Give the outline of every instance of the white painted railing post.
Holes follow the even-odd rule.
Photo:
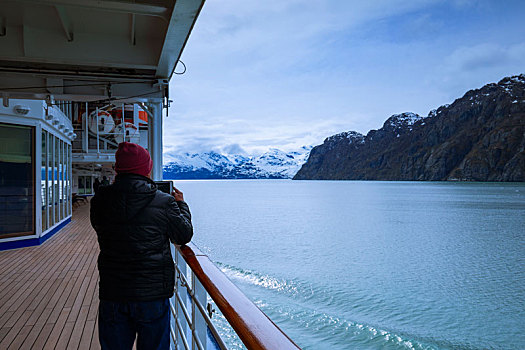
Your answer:
[[[186,339],[191,339],[190,327],[177,300],[175,300],[175,304],[176,316],[181,326]],[[187,290],[182,278],[177,278],[176,283],[176,292],[180,300],[184,303],[186,308],[187,308],[186,302],[188,297]],[[184,276],[187,276],[187,265],[177,249],[175,249],[175,263],[177,264],[180,274],[184,274]],[[180,349],[184,349],[182,337],[178,328],[176,332],[178,348]]]
[[[163,111],[162,106],[162,102],[155,102],[150,104],[153,114],[153,118],[149,117],[148,120],[148,150],[150,153],[153,162],[152,175],[152,179],[155,181],[162,181],[162,122],[162,117]]]
[[[175,318],[177,317],[178,313],[178,305],[177,300],[175,295],[178,291],[179,286],[179,282],[177,277],[178,273],[176,268],[178,259],[178,253],[176,247],[172,244],[170,244],[170,248],[172,257],[175,265],[175,274],[174,279],[175,277],[174,295],[169,299],[170,305],[170,319],[171,335],[170,350],[175,349],[175,350],[179,349],[178,335],[178,331]]]
[[[196,302],[199,302],[202,306],[206,307],[207,303],[207,293],[205,289],[196,276],[192,272],[192,288],[194,295],[192,299],[192,324],[195,330],[196,336],[200,341],[204,348],[206,350],[207,337],[207,325],[206,321],[204,317],[201,313],[196,305]],[[192,350],[198,350],[197,346],[193,340]]]

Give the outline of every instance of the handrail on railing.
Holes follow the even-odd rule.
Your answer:
[[[185,246],[178,247],[176,248],[192,271],[194,275],[199,281],[225,317],[231,326],[248,349],[292,349],[296,350],[300,348],[261,310],[236,287],[220,269],[210,260],[208,256],[198,249],[192,242]]]
[[[197,333],[195,307],[197,308],[208,327],[216,344],[220,350],[226,350],[227,348],[211,319],[211,311],[207,312],[201,301],[206,302],[207,298],[194,289],[199,289],[194,277],[192,275],[192,281],[190,282],[185,276],[184,271],[181,271],[178,262],[176,264],[176,277],[181,280],[177,282],[177,286],[174,295],[176,299],[174,305],[170,303],[171,311],[174,316],[177,315],[175,322],[176,326],[185,349],[190,349],[183,327],[179,319],[178,320],[177,306],[179,306],[187,323],[190,327],[192,338],[199,350],[205,349]],[[190,316],[185,303],[182,299],[177,289],[180,281],[180,287],[185,287],[187,292],[191,298],[192,307]],[[171,335],[173,340],[178,339],[177,335],[173,330]],[[178,250],[175,254],[179,255]]]

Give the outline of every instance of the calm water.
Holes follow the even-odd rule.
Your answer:
[[[176,186],[182,189],[192,210],[196,235],[194,240],[238,286],[304,349],[525,349],[525,184],[378,182],[326,182],[275,180],[232,181],[175,181]],[[232,348],[240,348],[240,344],[227,329],[223,329]]]

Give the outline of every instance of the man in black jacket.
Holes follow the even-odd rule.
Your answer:
[[[169,298],[173,295],[175,271],[169,242],[180,245],[188,243],[193,235],[190,212],[181,192],[177,190],[171,195],[159,191],[154,183],[149,177],[152,167],[152,163],[149,153],[139,145],[125,142],[120,144],[115,156],[116,160],[115,167],[117,174],[114,184],[100,187],[91,201],[91,224],[97,233],[100,250],[98,265],[100,275],[99,292],[99,338],[102,349],[131,349],[137,336],[137,349],[169,349]]]

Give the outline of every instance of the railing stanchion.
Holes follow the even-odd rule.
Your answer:
[[[178,316],[178,307],[176,297],[177,292],[178,294],[179,285],[178,272],[177,268],[178,264],[178,254],[177,250],[173,244],[170,244],[171,253],[175,264],[175,285],[174,294],[170,300],[170,326],[172,342],[173,342],[175,350],[178,350],[179,338],[178,334],[179,334],[177,326],[172,325],[175,323]]]
[[[196,303],[200,303],[200,305],[206,305],[207,301],[207,292],[198,279],[192,272],[192,289],[193,293],[192,302],[192,323],[196,333],[197,337],[206,350],[206,335],[207,326],[206,321],[204,317],[196,304]]]
[[[176,292],[180,301],[184,304],[184,307],[186,307],[186,301],[188,297],[188,293],[185,287],[185,279],[181,278],[180,275],[186,276],[187,268],[186,263],[176,248],[176,265],[178,270],[179,278],[177,281],[177,290]],[[184,333],[184,338],[188,338],[189,325],[187,321],[182,317],[183,321],[180,324],[182,329],[177,332],[178,336],[177,343],[182,343],[180,332]],[[176,303],[177,318],[180,319],[181,312],[180,308],[179,303]]]
[[[126,131],[125,114],[125,110],[124,103],[122,103],[121,110],[122,114],[121,123],[123,131],[123,142],[127,142],[126,137]]]
[[[96,131],[97,131],[96,136],[97,147],[97,151],[98,155],[100,153],[99,146],[99,128],[100,128],[99,124],[100,120],[99,115],[99,109],[100,108],[96,107],[96,123],[97,121],[96,128],[97,128]]]
[[[89,141],[88,136],[89,138],[88,125],[88,120],[89,116],[88,109],[88,102],[86,102],[85,105],[85,116],[82,121],[84,124],[84,126],[82,130],[82,146],[84,154],[89,152]]]

